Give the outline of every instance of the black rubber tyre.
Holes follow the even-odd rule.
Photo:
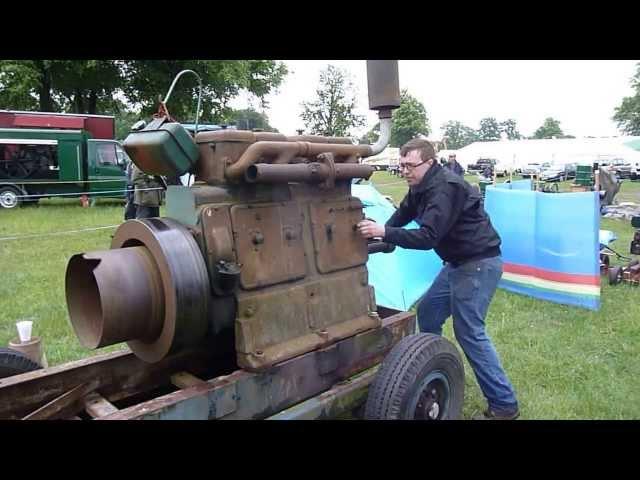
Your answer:
[[[4,378],[44,368],[22,353],[8,348],[0,348],[0,378]]]
[[[608,272],[609,282],[610,285],[614,285],[619,284],[622,280],[622,269],[619,265],[615,267],[611,267]]]
[[[461,357],[454,345],[442,336],[421,333],[403,338],[390,352],[384,360],[370,388],[365,408],[365,419],[374,420],[398,420],[403,419],[430,420],[461,419],[464,396],[464,369]]]

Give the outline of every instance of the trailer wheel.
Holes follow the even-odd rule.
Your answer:
[[[0,187],[0,207],[8,209],[14,208],[18,206],[20,202],[19,196],[22,194],[18,190],[12,187],[8,186]]]
[[[464,370],[461,358],[453,344],[441,336],[423,333],[404,337],[385,358],[370,388],[365,409],[365,419],[401,419],[434,420],[457,419],[461,418],[464,395]]]
[[[40,369],[43,367],[32,360],[23,353],[7,348],[0,348],[0,378],[4,378]]]
[[[608,272],[609,282],[610,285],[614,285],[619,284],[622,280],[623,273],[622,271],[622,267],[618,266],[614,267],[610,267]]]

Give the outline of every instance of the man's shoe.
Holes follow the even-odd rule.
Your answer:
[[[489,408],[480,414],[473,417],[473,420],[514,420],[518,418],[520,414],[519,409],[512,411],[496,411],[490,408]]]

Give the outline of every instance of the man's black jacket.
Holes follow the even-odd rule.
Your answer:
[[[448,162],[444,166],[451,171],[456,174],[462,176],[464,176],[464,171],[460,164],[456,161],[454,161],[453,164]]]
[[[493,257],[501,254],[499,246],[502,240],[492,226],[490,220],[483,207],[481,194],[461,177],[434,163],[424,176],[420,184],[411,188],[392,217],[386,222],[384,241],[409,249],[434,249],[443,260],[457,266],[472,260]],[[413,219],[420,225],[420,229],[402,229]]]

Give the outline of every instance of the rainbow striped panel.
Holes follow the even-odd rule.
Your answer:
[[[485,208],[494,226],[501,236],[504,265],[500,286],[510,291],[558,303],[598,310],[600,305],[599,244],[599,200],[596,192],[564,193],[556,194],[488,187],[485,200]]]

